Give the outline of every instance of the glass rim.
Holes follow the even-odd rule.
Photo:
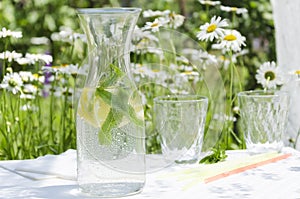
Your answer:
[[[93,15],[102,14],[113,14],[130,13],[134,14],[136,13],[140,13],[142,9],[141,8],[133,7],[108,7],[106,8],[78,8],[77,10],[78,14],[95,14]]]
[[[285,91],[270,90],[264,91],[266,90],[251,90],[247,91],[242,91],[237,94],[238,97],[249,97],[249,98],[253,97],[257,97],[264,98],[278,96],[284,94],[284,95],[288,95],[289,94]]]
[[[193,95],[189,94],[190,95],[170,95],[158,96],[154,98],[154,102],[159,103],[173,103],[177,102],[184,103],[188,103],[195,102],[193,103],[200,102],[208,102],[208,98],[206,96],[200,95],[196,95],[198,94]]]

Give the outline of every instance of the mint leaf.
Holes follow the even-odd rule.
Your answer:
[[[122,119],[122,114],[118,111],[113,108],[111,108],[109,113],[108,113],[107,117],[98,133],[98,139],[100,144],[103,145],[107,145],[111,144],[112,140],[112,136],[111,132],[113,128],[115,128],[121,123]]]
[[[125,116],[129,118],[130,121],[139,126],[140,126],[144,125],[143,120],[139,119],[135,112],[135,110],[129,103],[128,105],[129,97],[127,91],[124,89],[118,88],[117,91],[119,91],[115,94],[113,94],[110,92],[101,88],[97,88],[96,94],[102,98],[105,103],[109,104],[114,108],[120,112]]]
[[[111,104],[112,94],[111,92],[104,90],[106,89],[101,88],[97,88],[96,93],[96,95],[102,98],[105,103],[110,104]]]
[[[199,163],[207,164],[211,164],[216,163],[222,161],[224,161],[227,157],[225,150],[220,148],[216,148],[212,149],[212,154],[209,155],[200,160]]]
[[[115,85],[119,79],[123,76],[124,76],[124,74],[119,68],[112,64],[109,65],[109,66],[111,70],[108,74],[108,78],[107,76],[103,79],[105,80],[100,80],[99,84],[99,88],[102,89],[104,89],[111,86]]]
[[[129,103],[131,93],[128,92],[128,89],[124,88],[121,86],[116,86],[118,82],[125,75],[119,68],[112,64],[110,64],[110,70],[109,77],[99,82],[99,86],[96,91],[96,95],[100,97],[104,102],[108,104],[111,108],[98,134],[99,144],[110,144],[112,141],[112,137],[111,133],[114,128],[118,128],[119,125],[125,117],[129,119],[129,121],[134,123],[134,124],[139,126],[143,126],[144,122],[137,117],[135,110]],[[107,87],[109,90],[113,90],[113,92],[108,91]]]

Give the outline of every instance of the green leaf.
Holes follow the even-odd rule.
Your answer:
[[[108,78],[104,80],[99,82],[99,86],[96,91],[96,95],[102,98],[103,101],[108,104],[112,107],[109,112],[98,134],[99,144],[110,144],[112,140],[112,136],[111,134],[113,129],[118,127],[124,117],[128,118],[130,121],[139,126],[143,126],[143,120],[139,119],[136,114],[134,109],[129,103],[130,96],[127,89],[122,87],[110,88],[110,89],[114,90],[112,94],[107,88],[114,85],[122,78],[124,73],[117,67],[111,63],[110,67],[112,71],[111,74]]]
[[[129,97],[128,92],[124,89],[118,89],[118,91],[116,95],[113,95],[114,98],[112,106],[113,106],[126,116],[129,120],[138,126],[143,126],[143,120],[139,119],[136,114],[135,109],[128,103],[129,101]]]
[[[225,150],[220,148],[215,149],[215,147],[212,151],[212,154],[209,155],[200,160],[199,163],[207,164],[211,164],[216,163],[222,161],[224,161],[227,157]]]
[[[104,90],[106,89],[101,88],[97,88],[96,92],[96,96],[98,96],[102,98],[105,103],[110,104],[111,104],[112,94],[111,92]]]
[[[136,114],[134,108],[131,106],[129,106],[129,114],[130,120],[136,124],[138,126],[143,126],[144,124],[143,120],[139,119]]]
[[[98,88],[96,92],[96,94],[102,98],[105,103],[110,104],[111,108],[98,134],[99,143],[102,144],[110,144],[112,140],[112,137],[111,132],[113,128],[118,128],[118,126],[121,122],[124,116],[125,117],[127,118],[137,126],[143,126],[144,123],[143,120],[139,119],[136,114],[134,109],[129,103],[128,105],[129,97],[127,93],[124,89],[118,89],[118,91],[116,94],[112,94],[112,93],[106,90],[99,88]]]
[[[103,145],[107,145],[111,144],[112,138],[112,129],[115,128],[121,123],[122,119],[122,115],[120,112],[113,108],[111,108],[109,113],[100,130],[98,133],[98,139],[100,144]]]
[[[111,70],[109,74],[109,78],[105,78],[104,80],[100,80],[99,84],[99,88],[104,89],[111,86],[116,84],[119,79],[124,76],[124,73],[117,67],[113,64],[110,64],[109,66]]]
[[[129,103],[128,105],[129,97],[127,91],[124,89],[119,88],[117,93],[115,94],[113,94],[110,92],[101,88],[97,88],[96,94],[102,98],[105,103],[109,104],[117,110],[122,114],[130,119],[130,121],[139,126],[142,126],[143,124],[143,120],[139,119],[136,114],[135,110]]]

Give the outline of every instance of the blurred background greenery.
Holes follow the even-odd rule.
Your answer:
[[[0,28],[4,27],[13,31],[22,31],[23,35],[22,39],[11,40],[11,45],[6,49],[0,39],[0,52],[7,50],[11,51],[14,50],[21,54],[30,53],[35,53],[48,54],[52,55],[54,61],[51,65],[58,66],[64,64],[81,64],[85,57],[84,45],[81,41],[65,42],[57,41],[52,34],[64,30],[82,33],[76,13],[76,8],[97,7],[139,7],[144,10],[170,10],[185,16],[185,23],[176,30],[195,40],[199,27],[209,20],[212,16],[216,15],[231,20],[234,18],[234,29],[238,30],[246,39],[248,54],[241,59],[243,66],[247,68],[247,76],[243,81],[244,90],[250,90],[260,87],[257,83],[255,79],[256,70],[263,62],[271,60],[276,61],[275,46],[274,25],[272,13],[272,8],[269,0],[221,0],[222,5],[241,8],[245,8],[249,11],[243,15],[233,15],[232,13],[222,11],[217,7],[200,4],[198,0],[155,0],[151,1],[145,0],[2,0],[0,3]],[[138,24],[142,27],[146,19],[140,16]],[[242,146],[233,145],[236,146],[228,148],[242,148]],[[71,146],[74,146],[75,139]],[[73,51],[75,47],[78,51]],[[18,68],[13,69],[18,71]],[[14,67],[21,67],[17,65]]]
[[[50,36],[54,32],[59,32],[62,26],[69,27],[75,31],[80,32],[78,20],[76,14],[76,8],[91,7],[108,7],[129,6],[140,7],[144,10],[164,10],[168,9],[184,15],[186,18],[184,26],[180,27],[179,31],[189,35],[194,39],[196,29],[214,15],[230,18],[230,13],[220,11],[220,9],[212,7],[208,10],[196,0],[161,0],[157,1],[139,0],[39,0],[2,0],[0,3],[0,27],[5,27],[12,30],[18,30],[23,32],[23,39],[15,42],[12,47],[22,53],[28,52],[35,53],[47,53],[51,54],[56,62],[69,62],[69,60],[61,60],[62,53],[69,47],[67,44],[57,46]],[[267,60],[275,60],[275,50],[274,27],[271,6],[269,0],[221,0],[223,5],[245,8],[248,10],[248,15],[236,18],[238,29],[247,39],[247,48],[249,52],[245,61],[245,65],[249,68],[250,76],[246,85],[246,89],[252,89],[257,87],[256,82],[254,79],[256,68],[263,62]],[[45,37],[49,39],[49,45],[37,45],[31,42],[33,37]],[[3,51],[4,46],[0,46],[0,51]],[[140,19],[139,23],[143,23]]]

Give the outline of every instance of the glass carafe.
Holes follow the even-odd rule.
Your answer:
[[[141,10],[137,8],[88,8],[86,9],[78,9],[78,14],[81,26],[86,35],[88,44],[88,55],[86,63],[88,70],[84,85],[81,89],[80,96],[78,102],[76,121],[77,131],[77,147],[78,183],[82,191],[95,195],[107,197],[115,197],[128,195],[140,192],[144,185],[145,181],[145,141],[143,108],[142,103],[130,73],[130,52],[131,36]]]

